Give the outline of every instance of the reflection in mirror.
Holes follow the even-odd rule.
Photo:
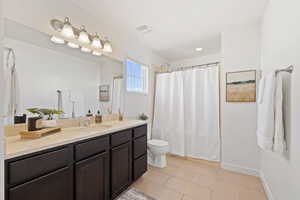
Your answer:
[[[123,112],[123,108],[124,94],[123,95],[124,87],[124,80],[123,76],[115,76],[113,79],[113,87],[112,98],[112,102],[111,107],[112,113],[121,113]]]
[[[64,114],[55,116],[55,118],[67,118],[87,116],[89,109],[94,116],[99,109],[102,115],[112,112],[116,114],[121,107],[123,99],[123,87],[114,82],[114,77],[123,76],[123,66],[122,62],[105,56],[94,56],[90,54],[85,54],[77,49],[71,49],[64,45],[55,44],[50,41],[50,35],[45,34],[33,29],[6,19],[6,30],[4,41],[4,45],[14,50],[16,57],[15,71],[17,78],[15,85],[11,86],[12,80],[10,71],[7,69],[5,96],[10,97],[11,87],[16,87],[13,103],[10,98],[7,98],[5,105],[6,109],[10,109],[9,105],[13,104],[17,104],[17,109],[13,109],[13,113],[7,114],[5,124],[9,125],[14,123],[14,116],[17,115],[18,122],[23,120],[23,113],[30,117],[34,115],[26,110],[29,108],[42,108],[59,110],[63,110]],[[109,85],[109,101],[105,102],[101,102],[99,98],[99,85]],[[11,56],[7,61],[10,66],[12,62]],[[3,53],[5,58],[8,52],[6,49]],[[5,62],[4,66],[7,66]]]

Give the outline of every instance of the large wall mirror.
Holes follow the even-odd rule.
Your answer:
[[[5,20],[5,32],[4,46],[7,47],[4,51],[5,85],[5,124],[14,124],[13,115],[31,115],[26,109],[36,107],[41,108],[56,109],[61,108],[65,113],[59,117],[66,118],[85,116],[89,110],[94,114],[99,110],[103,114],[123,112],[124,91],[123,70],[124,72],[123,62],[104,56],[99,57],[82,52],[78,49],[72,49],[64,45],[53,44],[50,40],[50,36],[25,26],[9,20]],[[109,91],[108,92],[109,98],[105,101],[100,101],[99,87],[102,85],[108,85]],[[15,55],[15,66],[13,56],[12,51]]]

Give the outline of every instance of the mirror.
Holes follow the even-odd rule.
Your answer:
[[[16,59],[15,72],[12,78],[11,68],[5,68],[6,77],[5,84],[5,96],[8,97],[5,102],[5,124],[10,124],[14,123],[14,115],[23,116],[23,114],[32,115],[26,109],[37,107],[37,108],[60,109],[64,111],[64,114],[55,117],[67,118],[85,116],[89,110],[95,115],[99,109],[102,114],[123,112],[124,87],[123,80],[123,62],[104,56],[99,57],[81,52],[80,49],[72,49],[64,45],[53,44],[50,40],[50,36],[17,23],[6,19],[6,32],[4,40],[4,46],[13,49]],[[106,93],[101,97],[99,88],[104,85],[106,86]],[[6,63],[8,51],[4,50],[4,59]],[[100,100],[106,96],[106,102]],[[12,64],[11,57],[7,61]],[[14,106],[14,111],[11,110],[13,104]]]

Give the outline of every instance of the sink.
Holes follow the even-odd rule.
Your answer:
[[[90,132],[96,131],[100,131],[111,128],[113,126],[111,125],[92,125],[88,127],[82,127],[82,131],[83,130]]]

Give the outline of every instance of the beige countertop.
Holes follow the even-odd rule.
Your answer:
[[[122,121],[110,121],[104,122],[98,125],[92,125],[88,127],[79,127],[63,128],[61,132],[48,135],[38,139],[21,139],[20,136],[12,136],[6,137],[6,154],[5,159],[9,159],[20,156],[51,148],[71,143],[91,138],[108,134],[122,130],[142,125],[147,123],[145,121],[135,120],[126,120]]]

